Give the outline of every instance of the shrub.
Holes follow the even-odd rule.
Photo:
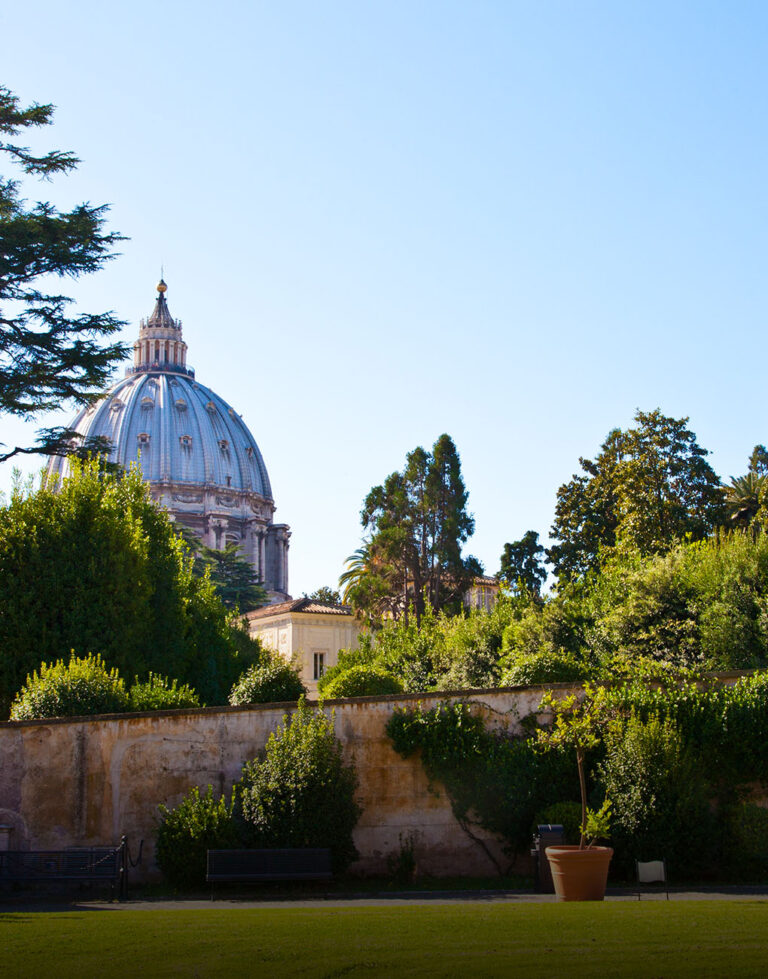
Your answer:
[[[72,459],[72,475],[55,488],[49,483],[35,493],[14,492],[8,506],[0,507],[0,717],[4,719],[12,698],[39,663],[98,652],[125,677],[146,676],[149,671],[166,673],[192,685],[207,703],[224,704],[234,681],[252,661],[252,655],[244,659],[238,650],[247,644],[241,634],[235,642],[231,619],[209,580],[196,578],[192,572],[192,560],[167,515],[151,498],[137,465],[127,473],[106,474],[96,460],[81,463]]]
[[[225,796],[214,798],[213,789],[209,784],[206,794],[201,796],[197,786],[173,809],[160,805],[161,820],[157,833],[156,860],[165,877],[175,888],[186,889],[204,885],[206,869],[206,850],[211,849],[223,849],[237,847],[239,842],[237,830],[233,817],[233,798],[228,802]]]
[[[726,854],[728,865],[737,875],[749,879],[763,881],[768,871],[768,854],[765,843],[768,838],[768,810],[752,802],[744,802],[733,807],[726,824]]]
[[[685,744],[675,723],[669,718],[652,717],[644,720],[633,714],[627,720],[612,722],[606,735],[606,758],[597,768],[613,807],[612,820],[613,838],[619,865],[629,871],[634,859],[667,859],[672,873],[697,873],[716,857],[717,836],[709,806],[708,788],[700,761]]]
[[[292,718],[285,717],[279,729],[269,737],[262,758],[244,766],[239,798],[248,841],[255,847],[330,847],[334,871],[342,871],[357,855],[351,835],[361,812],[354,798],[357,782],[354,769],[344,763],[341,744],[335,736],[332,721],[322,711],[312,712],[302,698]]]
[[[569,845],[577,845],[580,840],[581,816],[581,805],[578,801],[557,802],[539,813],[535,821],[532,831],[536,831],[538,825],[545,824],[562,825],[565,836],[565,843]]]
[[[420,707],[396,709],[387,724],[386,731],[398,753],[407,759],[418,751],[425,771],[431,783],[443,783],[458,823],[467,830],[473,822],[502,837],[513,852],[521,852],[530,846],[532,825],[536,812],[560,799],[578,794],[578,784],[572,759],[565,751],[554,749],[546,755],[538,750],[533,739],[512,737],[486,730],[482,718],[473,712],[471,703],[441,703],[429,711]]]
[[[261,703],[270,703],[296,701],[307,692],[299,676],[297,669],[279,657],[264,664],[255,664],[246,671],[232,688],[228,702],[234,706]]]
[[[129,702],[124,683],[115,668],[108,671],[100,655],[77,658],[73,653],[67,665],[62,659],[51,665],[44,663],[27,680],[12,704],[10,716],[12,720],[88,715],[122,712],[128,709]]]
[[[590,671],[588,666],[571,653],[564,650],[550,649],[535,653],[520,656],[512,661],[502,675],[501,682],[505,686],[526,685],[536,685],[548,683],[576,681],[588,678]]]
[[[323,689],[322,694],[329,699],[394,694],[401,692],[403,687],[400,681],[392,674],[380,668],[370,665],[361,664],[350,668],[334,677]]]
[[[137,677],[129,692],[129,709],[133,711],[145,711],[171,709],[192,708],[201,706],[199,698],[194,690],[187,685],[180,685],[176,679],[171,680],[166,677],[151,673],[145,682],[139,682]]]

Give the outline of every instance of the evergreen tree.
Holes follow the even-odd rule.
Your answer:
[[[203,560],[209,564],[211,581],[219,597],[227,609],[244,613],[268,604],[268,596],[250,562],[242,556],[238,544],[230,543],[222,550],[203,548]]]
[[[207,547],[191,529],[181,526],[178,533],[192,555],[193,559],[192,569],[195,576],[201,578],[208,576],[218,596],[227,609],[231,611],[238,611],[243,614],[267,604],[268,596],[250,562],[243,557],[237,544],[231,541],[223,550]]]
[[[681,539],[703,540],[722,521],[724,514],[723,491],[718,477],[706,461],[707,451],[698,445],[695,434],[687,428],[688,419],[673,419],[656,410],[649,413],[638,411],[635,416],[636,427],[611,432],[595,460],[579,460],[585,474],[578,474],[558,489],[555,519],[551,532],[555,543],[547,553],[558,577],[575,578],[600,565],[602,558],[619,543],[642,554],[663,553]]]
[[[749,472],[760,476],[768,475],[768,450],[763,444],[759,444],[754,447],[749,459]]]
[[[499,575],[515,592],[524,592],[535,597],[540,596],[541,588],[546,580],[546,572],[543,559],[545,548],[539,544],[539,534],[529,529],[520,540],[505,544],[501,559],[501,567]]]
[[[206,703],[225,703],[234,679],[258,656],[258,645],[235,631],[209,579],[194,577],[187,551],[166,514],[153,502],[137,468],[120,477],[104,473],[95,461],[75,464],[74,473],[55,490],[48,485],[35,492],[14,491],[9,505],[0,509],[0,709],[4,713],[27,676],[42,663],[100,653],[108,668],[117,668],[123,676],[146,679],[150,672],[169,676],[194,687]]]
[[[27,418],[68,403],[84,404],[103,390],[115,365],[126,356],[126,347],[120,343],[101,344],[123,325],[112,313],[71,313],[69,297],[45,291],[50,278],[77,278],[100,269],[112,256],[109,251],[122,236],[104,231],[106,208],[82,204],[67,212],[58,212],[51,204],[39,202],[30,206],[21,198],[19,180],[0,176],[0,412]],[[37,157],[25,147],[2,139],[52,122],[53,106],[34,104],[24,109],[8,88],[0,85],[0,149],[24,175],[48,178],[74,170],[79,161],[73,153],[54,150]],[[59,427],[42,431],[33,447],[16,447],[0,454],[0,462],[18,453],[64,453],[76,446],[79,435]],[[101,443],[81,444],[80,449],[104,449]]]
[[[427,604],[435,609],[459,605],[473,570],[461,556],[462,545],[474,531],[474,520],[465,510],[468,496],[461,474],[460,460],[454,444],[448,435],[441,435],[429,453],[419,446],[407,455],[404,471],[392,473],[382,485],[373,488],[366,498],[361,516],[363,526],[369,533],[365,566],[354,587],[349,590],[349,600],[357,607],[369,611],[387,606],[393,617],[406,616],[412,603],[418,622]]]
[[[332,605],[341,604],[341,596],[339,591],[328,586],[322,586],[314,591],[308,596],[311,600]]]

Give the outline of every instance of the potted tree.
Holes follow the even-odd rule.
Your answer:
[[[575,751],[579,777],[581,800],[580,844],[547,847],[545,852],[549,861],[558,901],[589,900],[604,900],[608,869],[614,851],[611,847],[595,845],[595,839],[607,837],[609,829],[610,802],[606,799],[598,811],[588,810],[585,765],[586,752],[598,744],[600,727],[605,723],[608,714],[605,689],[587,684],[581,697],[573,694],[560,698],[555,697],[553,691],[547,691],[539,707],[552,713],[552,724],[537,731],[539,743],[545,750],[567,746]]]

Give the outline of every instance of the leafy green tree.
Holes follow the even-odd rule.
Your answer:
[[[14,693],[42,661],[53,662],[73,652],[77,657],[95,652],[123,675],[145,677],[151,672],[175,677],[182,683],[190,683],[208,704],[224,703],[235,678],[257,657],[260,646],[238,633],[209,581],[195,577],[185,548],[165,513],[150,498],[148,488],[135,468],[122,477],[102,473],[96,461],[75,464],[72,475],[57,488],[47,485],[35,492],[14,491],[9,505],[0,509],[0,699],[0,707],[7,710]]]
[[[239,799],[245,824],[249,832],[250,844],[257,847],[318,847],[331,849],[334,872],[342,872],[357,855],[351,835],[361,813],[355,799],[357,780],[354,768],[344,761],[342,745],[334,734],[333,721],[321,711],[313,712],[303,699],[293,716],[284,718],[282,725],[268,738],[263,758],[244,766]]]
[[[524,591],[533,596],[539,596],[547,574],[544,565],[545,548],[539,544],[539,534],[529,529],[520,540],[505,544],[501,559],[501,568],[498,576],[507,583],[513,591]]]
[[[365,571],[357,588],[350,590],[350,601],[357,607],[371,607],[385,596],[391,601],[389,611],[396,619],[403,615],[407,620],[411,604],[419,622],[426,604],[437,610],[446,607],[460,607],[461,599],[475,566],[469,567],[461,555],[462,546],[474,530],[474,520],[465,510],[468,496],[461,474],[460,460],[454,444],[448,435],[441,435],[429,453],[419,446],[407,455],[404,471],[392,473],[382,485],[373,488],[366,498],[361,515],[363,526],[370,536]]]
[[[106,208],[82,204],[67,212],[58,212],[51,204],[38,202],[30,206],[21,198],[19,180],[0,176],[0,412],[27,418],[67,403],[83,404],[103,390],[115,365],[125,357],[126,347],[119,343],[102,344],[102,340],[116,333],[122,324],[112,313],[74,314],[68,309],[72,300],[61,294],[47,292],[51,278],[75,278],[98,270],[114,255],[109,253],[122,236],[104,230]],[[18,143],[1,141],[28,129],[51,124],[53,105],[21,106],[18,98],[7,88],[0,85],[0,149],[24,175],[46,179],[72,171],[80,161],[73,153],[53,150],[39,157]],[[0,455],[1,462],[19,453],[69,453],[78,435],[60,427],[42,431],[33,447],[15,447]],[[104,448],[100,442],[80,448]]]
[[[326,604],[335,605],[341,604],[341,596],[339,591],[328,586],[322,586],[314,591],[308,596],[311,600]]]
[[[635,416],[636,425],[625,432],[613,430],[595,460],[580,459],[584,475],[576,475],[559,489],[552,535],[555,542],[548,553],[556,574],[563,579],[578,577],[598,567],[609,551],[619,544],[643,555],[664,552],[682,539],[700,540],[708,536],[723,520],[723,492],[718,477],[706,461],[707,451],[698,445],[695,434],[687,428],[687,418],[676,420],[655,411],[649,413],[638,411]]]
[[[630,871],[628,856],[647,861],[664,855],[674,872],[702,870],[702,853],[710,857],[716,836],[710,804],[711,793],[700,751],[693,744],[686,745],[675,723],[669,718],[650,717],[646,721],[632,715],[607,726],[605,759],[599,766],[600,778],[612,803],[612,835],[616,837],[617,851],[624,856],[624,870]]]

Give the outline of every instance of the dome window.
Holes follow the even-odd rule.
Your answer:
[[[150,435],[145,432],[138,434],[137,439],[139,445],[149,445],[150,439]]]
[[[191,448],[192,444],[192,437],[189,435],[182,435],[179,440],[180,444],[183,448]]]
[[[246,455],[248,458],[252,458],[254,454],[254,451],[252,446],[248,446],[246,449]]]
[[[221,439],[218,444],[222,452],[228,452],[229,448],[229,442],[225,439]]]
[[[213,413],[212,414],[216,412],[216,406],[214,402],[213,401],[209,401],[206,405],[206,409],[209,413]]]
[[[123,409],[124,406],[122,402],[118,400],[114,400],[110,407],[110,411],[117,412]]]
[[[185,411],[187,407],[187,402],[182,398],[178,398],[175,403],[177,410],[181,411]]]
[[[154,407],[154,400],[150,397],[144,397],[141,402],[141,406],[142,410],[152,410]]]

